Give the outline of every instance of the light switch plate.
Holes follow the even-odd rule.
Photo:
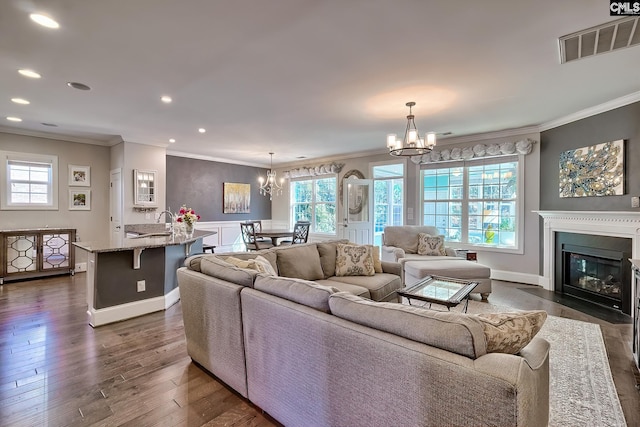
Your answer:
[[[631,207],[634,208],[639,208],[640,206],[640,197],[635,196],[631,198]]]

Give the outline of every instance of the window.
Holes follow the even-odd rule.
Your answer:
[[[58,205],[57,194],[57,156],[32,154],[28,153],[0,152],[2,175],[2,184],[5,191],[1,201],[1,207],[6,210],[15,209],[57,209]]]
[[[507,158],[484,159],[448,165],[447,167],[427,166],[422,172],[423,216],[423,224],[437,227],[448,242],[458,242],[464,244],[510,249],[519,249],[519,232],[520,210],[518,201],[519,171],[520,160],[516,157],[512,156]]]
[[[398,226],[403,225],[404,187],[404,163],[386,163],[372,166],[372,174],[374,181],[374,245],[382,245],[381,236],[386,226]]]
[[[311,232],[332,234],[336,234],[336,208],[337,178],[334,176],[326,178],[317,178],[305,180],[291,181],[290,185],[291,203],[291,213],[292,223],[299,221],[311,221]]]

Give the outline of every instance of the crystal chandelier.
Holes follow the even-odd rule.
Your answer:
[[[436,144],[436,134],[433,132],[426,133],[425,138],[420,138],[417,128],[414,121],[414,116],[411,108],[417,104],[414,102],[407,102],[406,104],[409,108],[409,115],[407,115],[407,124],[403,141],[396,138],[396,134],[387,134],[387,146],[391,155],[396,156],[416,156],[425,154],[433,150]]]
[[[267,173],[267,178],[259,177],[260,189],[260,195],[269,195],[271,201],[273,196],[277,196],[282,194],[282,183],[285,181],[281,177],[280,184],[276,181],[276,173],[273,169],[273,164],[272,160],[274,152],[270,152],[271,160],[271,165],[270,169]]]

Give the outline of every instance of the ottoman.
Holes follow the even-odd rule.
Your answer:
[[[432,275],[454,278],[478,282],[478,286],[474,289],[472,293],[479,293],[483,301],[487,300],[488,296],[492,289],[490,276],[491,272],[490,268],[478,263],[459,258],[453,257],[449,260],[443,260],[441,256],[438,260],[417,260],[404,262],[404,286],[410,286],[427,276]]]

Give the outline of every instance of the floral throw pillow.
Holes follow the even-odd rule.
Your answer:
[[[336,270],[335,273],[336,276],[373,276],[375,273],[373,257],[372,251],[372,247],[364,245],[337,244]]]
[[[536,310],[532,311],[528,311],[508,313],[498,313],[476,314],[477,318],[481,321],[484,331],[487,343],[487,352],[498,352],[503,353],[516,354],[529,343],[542,327],[547,317],[546,311],[542,310]]]
[[[418,254],[422,255],[439,256],[446,256],[446,252],[444,242],[444,236],[432,236],[428,234],[424,233],[419,233],[418,238]]]

